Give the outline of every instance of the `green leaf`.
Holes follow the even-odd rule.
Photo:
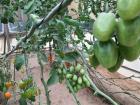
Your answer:
[[[84,35],[83,30],[78,27],[79,28],[76,28],[75,34],[76,34],[78,38],[82,40],[82,38],[83,40],[85,36]]]
[[[75,61],[79,56],[78,52],[76,51],[71,51],[64,54],[64,59],[62,60],[69,61]]]
[[[33,96],[28,99],[31,100],[33,102],[37,101],[35,100],[35,96]]]
[[[79,27],[80,25],[80,24],[77,20],[66,18],[64,18],[64,22],[69,25]]]
[[[22,105],[27,105],[26,99],[22,98],[19,99],[19,104]]]
[[[22,53],[21,55],[16,55],[15,62],[15,66],[16,70],[20,70],[21,68],[25,63],[25,57]]]
[[[25,9],[25,13],[29,13],[33,11],[35,6],[34,7],[35,0],[32,0],[28,2],[26,6],[25,4],[24,11]]]
[[[33,23],[35,23],[35,24],[40,22],[41,20],[41,19],[38,15],[34,14],[30,14],[30,17]]]
[[[50,75],[48,81],[47,80],[47,85],[52,85],[59,82],[59,79],[56,69],[52,69],[49,75]]]
[[[62,20],[58,20],[57,18],[56,23],[57,21],[57,26],[60,28],[65,28],[65,24]]]

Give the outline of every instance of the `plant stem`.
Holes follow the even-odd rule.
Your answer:
[[[16,103],[17,99],[16,101],[16,93],[15,86],[16,74],[15,63],[14,65],[14,69],[13,78],[14,82],[13,91],[14,102]]]
[[[100,89],[99,90],[93,82],[87,74],[86,76],[88,79],[91,85],[91,86],[95,92],[95,94],[98,94],[104,97],[108,100],[114,105],[120,105],[117,103],[110,97],[104,93],[103,93]]]
[[[38,57],[38,62],[41,68],[41,81],[44,87],[46,98],[47,104],[45,105],[51,105],[51,102],[49,92],[50,92],[48,88],[48,86],[44,79],[43,71],[44,67],[42,63],[41,59],[39,55],[37,55]]]
[[[75,93],[71,85],[67,79],[66,82],[66,83],[70,90],[72,95],[73,95],[73,97],[75,100],[77,104],[77,105],[81,105],[77,98]]]
[[[96,94],[98,94],[104,97],[108,100],[114,105],[120,105],[116,102],[110,97],[101,91],[93,82],[87,74],[86,76],[88,79],[92,87]],[[85,58],[81,52],[76,48],[77,51],[81,57],[81,58],[83,62],[90,71],[87,61],[85,59]]]
[[[47,85],[44,79],[45,78],[41,78],[42,83],[45,89],[46,98],[47,102],[47,105],[51,105],[50,96],[49,98],[50,94],[49,96],[49,90]]]

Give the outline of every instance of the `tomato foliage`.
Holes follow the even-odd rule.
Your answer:
[[[65,83],[69,90],[75,98],[77,105],[80,105],[76,98],[75,93],[81,89],[87,87],[91,87],[96,92],[105,97],[108,97],[97,88],[93,83],[89,77],[89,64],[95,68],[99,65],[101,65],[106,68],[111,72],[117,71],[123,62],[124,59],[132,61],[138,58],[140,54],[139,41],[140,37],[139,30],[139,10],[140,12],[139,4],[140,4],[139,0],[135,0],[135,3],[127,2],[132,0],[91,0],[61,0],[12,0],[1,0],[0,5],[2,9],[0,16],[1,23],[5,25],[9,23],[15,23],[19,21],[18,14],[19,10],[24,16],[25,30],[26,35],[22,37],[18,34],[16,38],[18,42],[16,48],[11,50],[14,52],[15,50],[20,49],[20,54],[16,53],[13,64],[14,64],[14,70],[16,69],[18,71],[25,69],[27,74],[25,78],[17,82],[16,80],[12,81],[15,87],[16,82],[20,91],[20,97],[19,101],[20,105],[27,105],[28,102],[35,102],[36,96],[41,94],[39,89],[36,84],[31,74],[28,74],[28,54],[34,53],[38,59],[38,63],[41,69],[41,76],[40,78],[44,87],[47,99],[47,104],[50,105],[50,101],[49,92],[48,86],[52,85],[58,82]],[[9,90],[5,90],[5,83],[10,81],[11,78],[8,72],[2,72],[9,67],[3,63],[8,62],[4,59],[0,64],[1,68],[0,72],[0,78],[2,82],[0,85],[0,91],[6,92]],[[44,79],[44,65],[49,62],[51,67],[49,76],[47,80]],[[46,52],[45,48],[46,44],[49,44],[49,51]],[[119,105],[110,98],[109,99],[110,102],[116,105]],[[127,12],[126,11],[132,12],[124,16],[123,12]],[[87,40],[87,33],[90,34]],[[132,7],[131,6],[136,8],[126,8],[125,7]],[[69,2],[72,5],[68,6]],[[73,7],[74,4],[77,7]],[[127,49],[125,51],[121,49]],[[138,50],[135,53],[134,50]],[[124,8],[127,10],[123,11]],[[9,55],[13,52],[7,54]]]

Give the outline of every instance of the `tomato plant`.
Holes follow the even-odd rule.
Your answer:
[[[47,103],[47,105],[51,104],[49,93],[50,92],[48,87],[58,82],[65,83],[71,94],[73,95],[77,105],[81,105],[80,104],[75,94],[83,88],[87,88],[88,87],[94,90],[95,94],[99,94],[107,99],[114,105],[119,105],[112,98],[100,91],[96,85],[94,84],[89,75],[90,71],[89,65],[93,66],[95,69],[99,64],[106,68],[111,72],[116,72],[120,67],[124,60],[125,59],[131,61],[137,59],[140,54],[139,40],[140,38],[139,21],[140,23],[139,13],[140,9],[139,4],[140,4],[139,0],[78,0],[78,8],[74,8],[70,9],[68,7],[73,0],[61,0],[63,1],[55,0],[17,0],[13,1],[9,0],[1,0],[0,3],[2,6],[3,12],[0,16],[1,23],[5,25],[9,23],[15,23],[17,18],[15,14],[20,10],[21,10],[26,17],[25,21],[24,19],[25,25],[26,35],[22,37],[17,37],[18,44],[12,50],[1,56],[0,69],[0,90],[4,95],[6,99],[10,99],[12,93],[9,93],[10,87],[12,87],[14,92],[16,87],[20,90],[19,95],[20,99],[19,100],[20,105],[26,105],[30,103],[34,103],[37,95],[41,94],[39,87],[37,87],[33,77],[29,72],[28,63],[29,59],[28,56],[31,52],[35,54],[41,71],[40,75],[40,79],[44,87]],[[20,71],[25,70],[26,76],[18,81],[11,78],[11,73],[7,71],[10,69],[8,59],[8,58],[13,52],[14,54],[14,62],[11,63],[14,65],[14,72],[13,77],[15,77],[16,71]],[[44,65],[49,62],[51,68],[47,81],[44,77]],[[43,50],[46,43],[49,43],[49,50],[47,54],[47,51]],[[86,32],[90,33],[91,40],[86,40]],[[76,17],[76,18],[70,14],[71,11]],[[14,53],[14,52],[20,49],[20,52]]]

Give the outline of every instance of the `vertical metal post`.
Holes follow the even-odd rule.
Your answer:
[[[7,46],[7,50],[10,51],[10,42],[9,31],[8,24],[4,24],[4,34],[6,38]]]

